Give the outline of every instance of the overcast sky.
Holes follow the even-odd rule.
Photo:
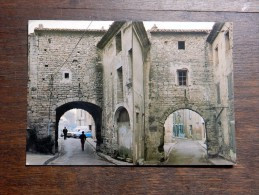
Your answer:
[[[93,21],[91,24],[91,21],[82,21],[62,20],[30,20],[28,24],[28,32],[31,33],[34,31],[34,28],[39,26],[39,24],[43,24],[44,29],[45,28],[52,28],[73,29],[86,29],[89,25],[89,29],[100,29],[103,27],[104,29],[108,29],[110,25],[111,25],[113,21]],[[214,23],[215,22],[165,22],[151,21],[145,22],[144,20],[144,25],[146,29],[147,30],[148,30],[154,26],[155,23],[157,27],[161,29],[211,29]]]

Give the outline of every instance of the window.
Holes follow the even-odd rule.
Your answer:
[[[231,99],[233,98],[233,90],[232,77],[232,73],[231,73],[227,76],[228,86],[228,98]]]
[[[192,135],[192,125],[189,125],[189,134]]]
[[[118,54],[122,49],[121,36],[121,32],[119,32],[116,36],[116,54]]]
[[[139,114],[140,113],[136,112],[136,123],[139,123]]]
[[[214,55],[215,65],[218,65],[219,64],[218,51],[218,46],[217,46],[214,51]]]
[[[123,102],[123,74],[122,67],[121,67],[117,69],[117,101],[118,103]]]
[[[225,48],[227,52],[230,48],[230,41],[229,32],[228,30],[225,34]]]
[[[133,61],[132,50],[131,48],[129,51],[128,49],[128,78],[127,85],[128,87],[132,85],[132,67],[133,69],[132,65]]]
[[[69,73],[65,73],[64,76],[65,79],[69,79]]]
[[[92,130],[92,125],[89,125],[89,130]]]
[[[217,98],[217,103],[220,104],[221,103],[220,94],[220,83],[218,83],[216,84]]]
[[[185,50],[185,41],[178,41],[178,50]]]
[[[178,81],[180,86],[186,86],[187,84],[187,70],[178,70]]]

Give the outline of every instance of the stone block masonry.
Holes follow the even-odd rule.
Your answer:
[[[164,123],[168,116],[178,109],[189,109],[194,111],[201,115],[205,121],[208,138],[208,152],[212,155],[216,155],[218,151],[217,134],[214,123],[215,110],[212,108],[215,103],[215,93],[213,81],[213,68],[211,64],[207,62],[206,57],[207,50],[206,45],[207,45],[206,40],[208,33],[204,31],[196,32],[168,32],[154,31],[150,30],[149,35],[151,41],[150,62],[148,69],[150,70],[146,78],[146,87],[149,95],[146,96],[146,104],[149,110],[149,116],[146,120],[146,131],[148,135],[146,138],[147,151],[146,155],[146,159],[152,160],[156,160],[160,153],[162,159],[163,158],[164,132]],[[186,85],[179,85],[179,73],[180,69],[186,71]],[[179,48],[179,41],[184,42],[184,49]]]
[[[39,137],[44,137],[50,133],[54,136],[54,132],[49,132],[48,129],[49,122],[56,123],[56,108],[68,102],[80,101],[92,103],[101,107],[102,105],[102,66],[99,64],[100,58],[97,51],[96,44],[106,31],[82,31],[46,29],[36,29],[34,34],[29,35],[29,71],[28,94],[28,128],[36,128]],[[53,74],[53,81],[50,79]],[[79,44],[75,47],[75,46],[79,41]]]

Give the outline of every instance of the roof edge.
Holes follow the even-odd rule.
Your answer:
[[[103,49],[105,46],[110,40],[118,31],[126,22],[127,21],[116,21],[115,23],[114,21],[106,33],[97,44],[97,46],[99,49]]]
[[[133,22],[132,24],[142,41],[143,47],[148,47],[150,46],[150,42],[148,37],[147,32],[144,26],[143,22]]]
[[[211,44],[214,42],[212,41],[214,41],[221,30],[225,23],[220,23],[218,22],[214,24],[212,30],[207,38],[207,40],[205,40]]]
[[[100,29],[72,29],[56,28],[38,28],[38,27],[34,29],[34,32],[39,31],[51,31],[56,32],[54,31],[63,32],[101,32],[106,33],[107,31],[108,30]]]
[[[148,32],[153,33],[203,33],[207,34],[210,33],[211,30],[203,29],[159,29],[158,28],[154,29],[148,30]]]

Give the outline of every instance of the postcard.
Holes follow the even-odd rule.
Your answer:
[[[27,126],[26,165],[89,165],[126,166],[211,165],[235,165],[236,159],[234,105],[233,74],[233,61],[232,57],[233,43],[233,22],[178,22],[140,21],[63,21],[30,20],[28,26],[28,55]]]

